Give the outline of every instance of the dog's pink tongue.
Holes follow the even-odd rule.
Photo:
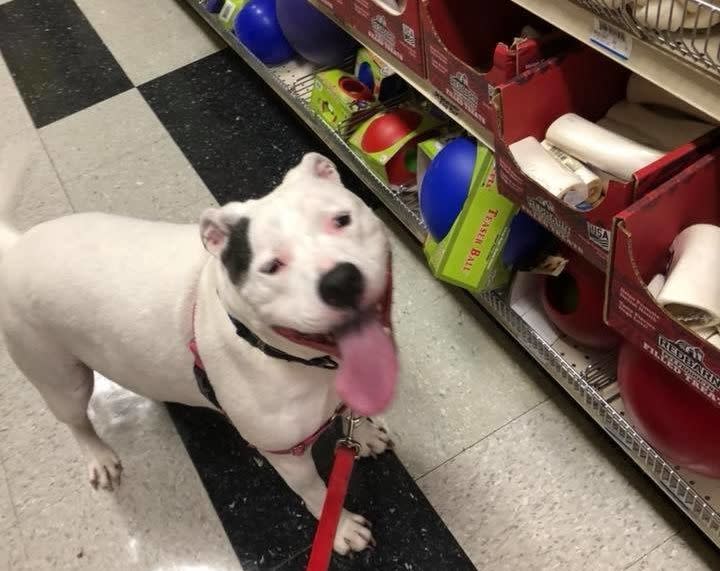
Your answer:
[[[344,402],[357,414],[367,416],[379,413],[389,405],[393,397],[398,373],[398,366],[395,346],[392,339],[385,331],[381,323],[376,320],[370,320],[338,336],[338,341],[341,357],[341,361],[336,378],[336,390]]]

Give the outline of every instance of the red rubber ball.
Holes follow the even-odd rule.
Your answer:
[[[548,317],[559,330],[583,346],[599,349],[610,349],[619,343],[619,336],[604,323],[603,314],[605,285],[604,274],[575,253],[562,253],[570,260],[560,276],[546,276],[544,280],[542,300],[544,309]]]
[[[419,127],[422,121],[422,117],[419,113],[406,109],[397,109],[380,115],[370,120],[370,124],[362,137],[361,144],[363,151],[370,153],[380,152],[392,146]]]
[[[625,408],[637,430],[671,462],[709,477],[720,478],[720,409],[704,396],[639,349],[627,343],[621,349],[618,364],[618,379]]]

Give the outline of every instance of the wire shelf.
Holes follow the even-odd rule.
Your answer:
[[[578,4],[607,21],[612,23],[628,31],[632,31],[635,26],[625,7],[627,0],[573,0]]]
[[[516,340],[624,450],[637,464],[716,545],[720,548],[720,481],[706,479],[673,466],[665,460],[637,433],[624,417],[624,410],[615,378],[616,355],[607,353],[594,355],[586,365],[579,367],[561,355],[573,349],[561,340],[552,345],[546,340],[510,306],[507,291],[479,293],[475,298]],[[318,69],[308,69],[307,64],[295,62],[271,69],[262,64],[206,11],[199,0],[186,0],[201,16],[240,56],[276,92],[343,162],[349,166],[418,241],[423,241],[428,232],[420,216],[416,193],[399,191],[390,188],[372,173],[338,133],[330,129],[309,107],[306,85],[309,76],[317,73]],[[613,5],[617,0],[587,0],[587,3]]]
[[[366,120],[378,113],[396,108],[411,99],[411,91],[408,90],[384,101],[375,101],[358,110],[348,119],[343,121],[337,126],[336,130],[341,137],[347,140]],[[296,79],[292,83],[288,83],[292,95],[303,102],[306,106],[310,106],[311,97],[318,74],[331,69],[341,69],[351,75],[354,73],[354,58],[349,58],[338,66],[318,68]]]
[[[720,77],[720,2],[707,0],[573,0],[578,4],[600,17],[630,32],[637,37],[698,67]]]

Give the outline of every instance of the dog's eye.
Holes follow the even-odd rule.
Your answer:
[[[278,272],[284,265],[282,261],[276,258],[267,263],[260,268],[260,272],[267,274],[274,274]]]
[[[344,213],[337,216],[333,219],[334,226],[337,228],[342,228],[350,225],[352,220],[351,215],[347,213]]]

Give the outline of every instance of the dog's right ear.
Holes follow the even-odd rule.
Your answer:
[[[230,234],[231,227],[224,219],[224,213],[222,209],[218,208],[209,208],[202,213],[200,221],[200,232],[203,244],[207,251],[214,256],[219,258],[227,244]]]

